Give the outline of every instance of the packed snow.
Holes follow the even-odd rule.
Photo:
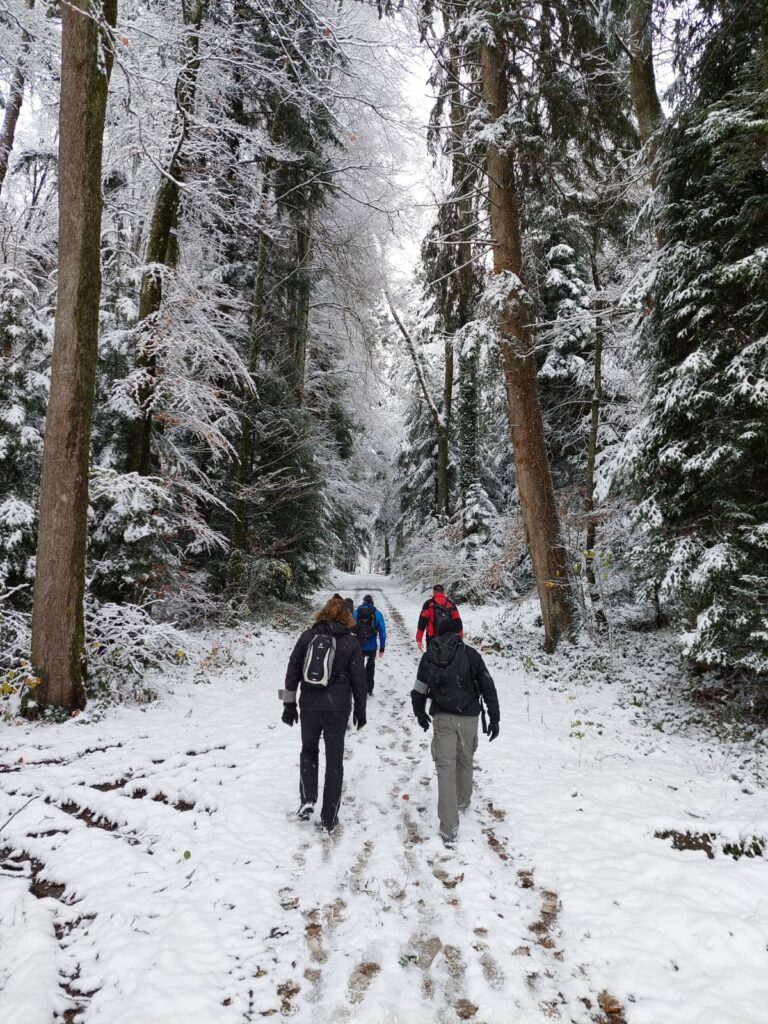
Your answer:
[[[332,835],[297,820],[299,731],[281,724],[277,693],[297,631],[261,627],[210,636],[207,658],[162,681],[159,701],[79,717],[61,725],[4,725],[0,731],[0,1020],[6,1024],[233,1024],[281,1015],[305,1022],[531,1024],[556,1019],[582,1024],[764,1024],[768,1016],[768,902],[764,856],[730,856],[723,847],[758,853],[768,831],[768,800],[757,760],[750,779],[722,741],[660,731],[638,710],[632,693],[650,691],[660,680],[643,665],[625,665],[616,677],[571,667],[567,644],[544,672],[529,654],[485,653],[502,702],[501,736],[478,747],[475,797],[451,851],[437,837],[436,784],[427,736],[412,718],[409,695],[419,657],[413,638],[421,599],[386,577],[338,577],[339,592],[360,598],[369,590],[386,618],[389,643],[377,673],[366,729],[348,732],[341,825]],[[461,609],[469,636],[488,636],[489,609]]]

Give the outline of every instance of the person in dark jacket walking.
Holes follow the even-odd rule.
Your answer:
[[[460,623],[460,615],[457,607],[453,601],[445,595],[443,584],[434,584],[432,596],[423,604],[417,626],[416,643],[420,650],[424,651],[423,639],[426,634],[427,645],[438,632],[437,627],[444,618],[449,618]],[[460,626],[459,633],[463,636],[463,632]]]
[[[343,598],[336,593],[315,616],[315,625],[301,634],[289,659],[284,688],[278,692],[284,703],[282,721],[291,726],[298,722],[300,709],[302,747],[300,757],[300,805],[297,814],[300,820],[307,820],[312,816],[318,796],[319,744],[322,736],[325,750],[325,777],[320,822],[329,832],[336,828],[342,789],[345,733],[353,706],[353,722],[359,730],[365,726],[367,693],[361,648],[354,632],[355,622]]]
[[[445,618],[421,659],[411,696],[413,710],[420,726],[426,731],[433,725],[432,753],[438,777],[438,811],[440,835],[446,845],[452,845],[457,836],[459,827],[459,812],[469,808],[473,786],[473,758],[478,742],[478,719],[481,713],[481,700],[489,713],[488,735],[491,742],[499,735],[500,709],[494,682],[479,652],[463,642],[460,634],[462,630],[460,619]],[[429,715],[425,707],[429,696],[432,700]]]
[[[363,601],[354,614],[357,625],[356,631],[364,657],[367,688],[368,696],[372,695],[374,687],[375,663],[378,649],[378,657],[384,657],[386,642],[386,629],[383,615],[374,605],[372,595],[365,595]]]

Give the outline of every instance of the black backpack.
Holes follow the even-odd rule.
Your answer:
[[[367,605],[363,605],[358,609],[357,616],[356,634],[361,645],[368,640],[376,636],[376,632],[375,617],[376,611],[374,607]]]
[[[335,637],[326,633],[314,633],[308,645],[303,666],[302,677],[303,683],[309,686],[322,687],[328,686],[331,681],[336,650],[336,641]]]
[[[451,600],[446,598],[444,605],[433,601],[431,602],[432,614],[432,622],[434,631],[433,636],[439,636],[441,631],[441,626],[452,619],[456,606]]]
[[[440,708],[449,713],[462,713],[477,695],[473,680],[464,642],[453,643],[449,646],[434,640],[429,644],[425,657],[425,671],[429,694]]]

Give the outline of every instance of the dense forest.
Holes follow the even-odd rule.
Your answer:
[[[55,718],[106,692],[130,693],[145,668],[181,657],[185,629],[255,616],[273,600],[299,602],[327,581],[331,569],[373,568],[420,587],[439,579],[458,600],[512,602],[536,592],[547,648],[582,629],[606,645],[618,627],[672,628],[692,665],[759,682],[768,672],[768,5],[762,0],[541,0],[410,0],[399,4],[320,0],[0,0],[0,694],[8,715],[45,709]]]

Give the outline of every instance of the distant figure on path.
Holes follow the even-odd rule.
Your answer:
[[[378,645],[378,657],[384,657],[386,642],[386,628],[382,613],[374,607],[372,595],[364,595],[363,601],[354,614],[357,625],[356,632],[364,655],[367,690],[369,696],[373,694],[374,686],[375,664]]]
[[[459,812],[469,808],[473,786],[473,758],[478,742],[478,716],[483,715],[483,730],[492,742],[499,734],[500,711],[495,685],[480,653],[461,640],[461,621],[446,616],[440,623],[438,633],[428,645],[426,653],[422,656],[411,695],[413,711],[420,726],[426,731],[433,725],[432,754],[436,767],[438,782],[438,811],[440,835],[446,845],[451,846],[457,837],[459,826]],[[427,698],[432,700],[430,711],[432,721],[426,710]],[[484,701],[487,706],[489,722],[486,730]]]
[[[445,619],[449,619],[461,621],[458,609],[455,603],[445,595],[445,587],[441,584],[434,584],[432,596],[424,603],[418,621],[416,636],[416,642],[419,649],[423,651],[423,638],[426,632],[427,645],[439,631],[437,627]],[[459,635],[464,635],[462,630]]]
[[[325,749],[325,777],[320,822],[330,833],[337,826],[342,787],[345,733],[354,704],[353,722],[359,730],[366,724],[366,686],[362,652],[354,631],[355,621],[342,597],[335,593],[317,614],[313,626],[301,634],[289,659],[284,688],[278,692],[284,706],[282,721],[291,727],[298,721],[301,710],[300,805],[296,817],[306,821],[312,816],[318,795],[319,742],[322,735]]]

